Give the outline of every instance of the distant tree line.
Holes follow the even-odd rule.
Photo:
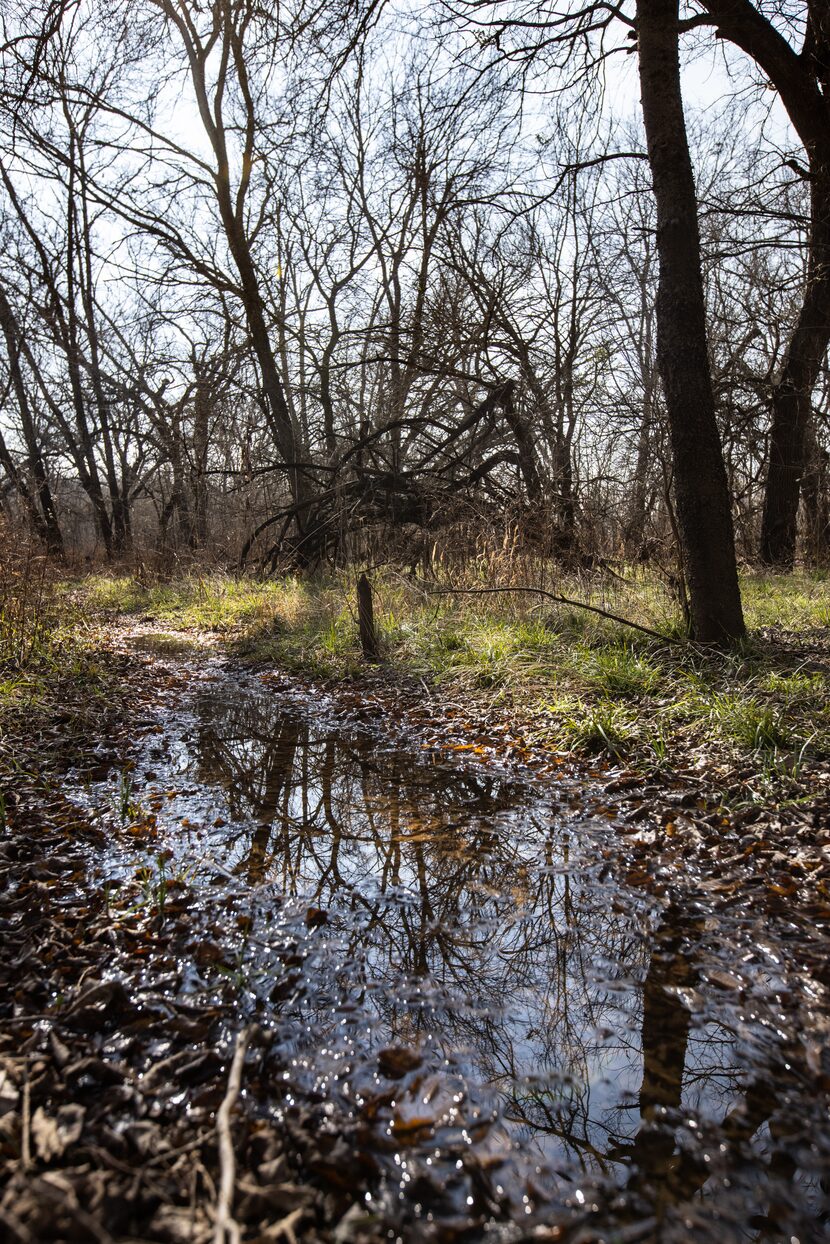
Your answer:
[[[247,0],[123,0],[103,7],[78,0],[13,1],[2,20],[0,73],[0,497],[9,523],[26,527],[49,555],[124,556],[137,543],[166,553],[208,555],[276,568],[382,556],[415,562],[443,539],[471,552],[487,531],[519,540],[566,565],[633,559],[680,567],[698,639],[741,635],[735,557],[787,569],[799,558],[822,566],[830,553],[827,348],[830,337],[830,18],[819,0],[786,6],[739,0],[526,5],[464,0],[424,7],[418,18],[375,3],[262,4]],[[682,108],[683,57],[718,46],[736,88],[704,116]],[[617,113],[607,102],[628,82],[632,106]]]

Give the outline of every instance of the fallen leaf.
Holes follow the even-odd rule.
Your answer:
[[[54,1157],[60,1157],[68,1146],[78,1140],[82,1132],[85,1113],[85,1108],[76,1104],[67,1104],[59,1108],[54,1118],[49,1117],[41,1106],[32,1115],[31,1132],[37,1153],[42,1160],[47,1161]]]

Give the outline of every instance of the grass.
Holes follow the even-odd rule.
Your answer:
[[[109,703],[116,682],[112,660],[89,624],[88,617],[58,589],[42,559],[24,551],[14,557],[6,549],[0,568],[0,776],[10,780],[25,773],[36,774],[43,765],[42,740],[48,739],[50,747],[60,743],[60,735],[84,728],[82,723],[100,723],[101,709]]]
[[[292,578],[261,583],[253,579],[213,574],[205,576],[193,575],[166,582],[142,583],[127,575],[95,575],[79,583],[84,605],[100,616],[140,615],[185,629],[196,628],[228,633],[243,625],[250,627],[273,624],[280,618],[289,626],[296,625],[302,613],[310,604],[307,586]]]
[[[388,666],[431,681],[449,697],[476,697],[520,717],[531,740],[562,751],[601,754],[649,768],[696,761],[729,767],[750,761],[756,770],[777,779],[830,756],[830,644],[821,649],[822,631],[830,625],[830,582],[825,574],[745,575],[742,586],[750,637],[739,650],[724,654],[661,642],[595,615],[522,595],[434,596],[395,573],[375,574],[375,612]],[[237,654],[314,677],[349,678],[365,670],[358,643],[353,575],[342,574],[322,580],[287,578],[266,582],[216,574],[143,585],[126,576],[95,576],[72,586],[72,599],[82,599],[85,611],[103,616],[134,615],[183,630],[208,628],[220,632]],[[680,620],[675,602],[659,582],[640,572],[626,580],[608,576],[544,585],[557,592],[612,610],[671,636],[680,633]],[[462,581],[466,587],[493,583],[492,567],[469,571]]]

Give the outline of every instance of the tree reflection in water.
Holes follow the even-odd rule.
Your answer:
[[[701,965],[713,951],[710,929],[679,905],[644,898],[603,877],[595,832],[542,788],[492,772],[385,747],[372,733],[321,724],[301,712],[285,712],[277,696],[249,685],[233,695],[223,684],[220,695],[206,690],[198,701],[190,773],[201,785],[222,793],[232,826],[223,847],[238,879],[326,912],[329,920],[300,947],[298,985],[280,1015],[295,1062],[313,1086],[354,1110],[382,1081],[375,1072],[377,1048],[396,1040],[422,1049],[422,1076],[438,1069],[479,1103],[470,1114],[493,1152],[512,1151],[524,1172],[534,1171],[533,1196],[602,1195],[609,1182],[626,1186],[629,1212],[670,1224],[673,1207],[714,1204],[724,1226],[731,1212],[735,1238],[770,1238],[806,1196],[820,1213],[819,1179],[799,1168],[805,1145],[788,1146],[784,1117],[789,1089],[783,1059],[764,1035],[737,1043],[735,1006],[701,1004]],[[406,1132],[406,1143],[425,1152],[452,1134],[449,1115],[422,1132]],[[376,1110],[371,1128],[396,1144],[391,1108]],[[732,1212],[721,1208],[727,1186],[743,1189]],[[769,1046],[766,1066],[752,1062]],[[284,944],[297,950],[297,931]]]

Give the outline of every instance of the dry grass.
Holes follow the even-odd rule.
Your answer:
[[[654,639],[596,615],[523,595],[452,596],[431,594],[447,580],[418,583],[387,569],[374,575],[376,619],[388,665],[441,685],[448,696],[471,695],[522,713],[535,739],[559,750],[606,753],[643,766],[691,763],[696,753],[723,765],[747,762],[777,779],[797,781],[805,765],[830,757],[830,649],[824,636],[830,619],[830,584],[824,575],[744,576],[743,589],[750,639],[737,650],[726,654]],[[179,628],[210,628],[223,632],[236,653],[316,677],[354,677],[363,669],[357,634],[354,574],[315,580],[289,577],[269,582],[210,574],[145,585],[125,577],[94,577],[81,587],[88,607],[103,614],[139,614]],[[637,620],[675,640],[683,632],[679,609],[667,586],[644,573],[555,578],[549,568],[538,567],[533,584]],[[454,577],[455,586],[474,587],[517,581],[510,568],[480,561]]]

